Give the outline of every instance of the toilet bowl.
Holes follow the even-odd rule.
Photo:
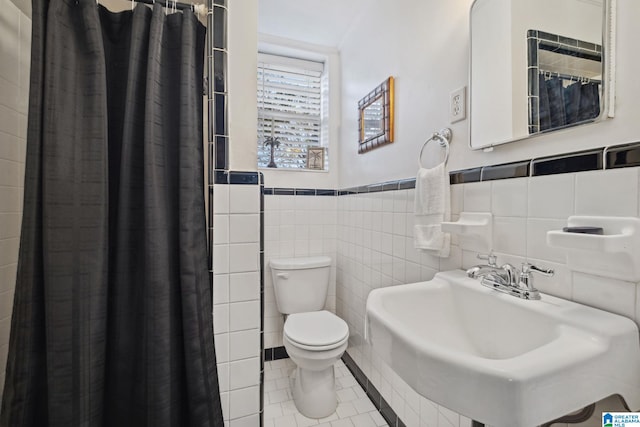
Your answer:
[[[324,310],[328,288],[331,259],[327,257],[309,257],[305,258],[273,259],[270,262],[277,306],[279,311],[287,316],[283,332],[283,342],[288,355],[296,365],[290,379],[294,402],[299,412],[309,418],[323,418],[332,414],[337,406],[334,366],[348,346],[349,330],[346,322],[331,312]]]
[[[323,418],[332,414],[337,406],[334,365],[347,348],[349,335],[347,323],[332,313],[327,311],[291,314],[285,322],[283,338],[284,345],[291,360],[297,365],[291,379],[292,393],[296,407],[304,415],[310,418]]]

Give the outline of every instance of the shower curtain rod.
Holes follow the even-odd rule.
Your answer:
[[[587,82],[596,83],[601,83],[601,80],[594,79],[586,77],[567,74],[539,69],[539,74],[544,74],[545,76],[556,77],[567,80],[574,80],[578,81],[583,80]]]
[[[195,4],[191,3],[175,2],[171,0],[165,0],[167,1],[159,0],[131,0],[140,3],[153,5],[157,2],[167,8],[175,7],[177,9],[181,10],[190,9],[197,13],[206,13],[208,7],[204,4]]]

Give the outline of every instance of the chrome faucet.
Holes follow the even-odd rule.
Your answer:
[[[499,267],[497,264],[497,258],[492,252],[487,255],[477,254],[477,258],[482,260],[486,260],[488,264],[483,264],[474,266],[466,270],[467,275],[471,278],[481,279],[489,274],[495,273]]]
[[[496,258],[492,253],[487,256],[478,255],[478,259],[486,259],[490,262],[486,265],[477,265],[467,270],[467,275],[471,278],[479,279],[482,285],[523,299],[536,300],[540,299],[540,293],[533,285],[533,278],[532,273],[538,273],[547,276],[552,276],[555,272],[551,269],[544,269],[527,263],[523,263],[520,271],[515,267],[508,263],[498,267],[496,263]]]

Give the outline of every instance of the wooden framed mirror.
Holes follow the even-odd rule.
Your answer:
[[[380,146],[387,144],[392,143],[394,139],[394,78],[391,76],[383,82],[358,102],[359,139],[358,149],[358,153],[364,153]]]

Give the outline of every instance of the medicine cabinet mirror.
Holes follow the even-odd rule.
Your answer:
[[[363,153],[386,144],[392,143],[394,138],[394,81],[393,77],[389,77],[382,83],[359,101],[358,106],[359,137],[358,152]]]
[[[470,14],[471,55],[470,88],[470,147],[476,149],[534,137],[541,134],[598,121],[607,115],[607,104],[610,87],[607,70],[609,53],[606,49],[611,31],[608,16],[611,0],[474,0]]]

